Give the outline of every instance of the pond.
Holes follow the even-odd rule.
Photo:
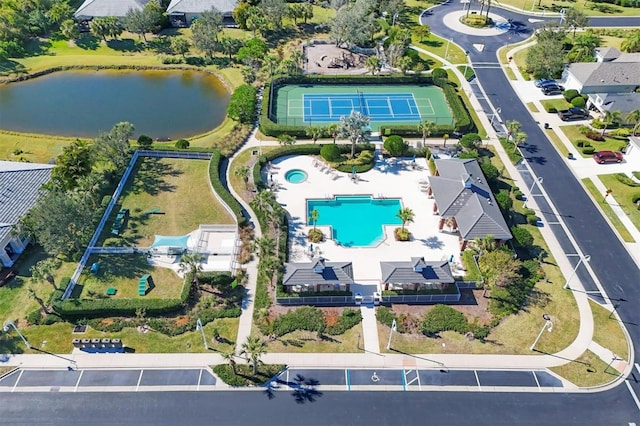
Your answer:
[[[82,71],[58,72],[21,82],[0,85],[0,129],[4,130],[52,135],[94,138],[101,132],[109,131],[117,122],[128,121],[136,127],[135,135],[145,134],[153,138],[185,138],[206,132],[218,126],[225,118],[229,95],[219,79],[209,74],[193,71],[120,71],[109,70],[105,71]]]

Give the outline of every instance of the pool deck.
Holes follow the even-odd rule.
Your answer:
[[[378,246],[349,248],[340,246],[332,239],[328,227],[317,227],[325,233],[325,241],[314,245],[314,254],[330,261],[353,261],[354,278],[357,284],[353,290],[369,296],[376,290],[381,278],[380,261],[409,261],[411,257],[423,257],[427,260],[444,260],[454,256],[454,265],[460,264],[458,235],[438,231],[439,216],[433,214],[434,200],[427,197],[423,187],[430,176],[425,158],[416,158],[416,163],[421,169],[413,169],[411,158],[377,161],[373,170],[358,175],[359,179],[356,183],[350,179],[350,174],[321,169],[313,164],[321,158],[310,156],[291,156],[280,158],[274,161],[269,171],[278,187],[276,194],[277,199],[290,214],[289,230],[291,239],[290,262],[310,262],[312,258],[307,233],[311,226],[306,226],[306,199],[331,198],[336,195],[371,195],[375,198],[398,198],[402,200],[402,206],[410,208],[414,211],[414,222],[406,225],[413,237],[410,242],[396,242],[393,233],[397,225],[385,226],[385,239]],[[308,180],[297,184],[287,182],[284,177],[290,169],[301,169],[307,172]]]

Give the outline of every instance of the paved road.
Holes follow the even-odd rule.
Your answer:
[[[467,425],[484,426],[515,425],[522,426],[558,425],[569,426],[612,425],[627,426],[632,422],[640,424],[640,413],[629,399],[623,386],[597,396],[592,394],[520,393],[515,394],[436,392],[302,392],[276,392],[270,395],[264,392],[228,392],[96,393],[42,393],[29,395],[5,394],[0,399],[0,425],[20,426],[25,425],[111,425],[116,424],[141,426],[184,425],[194,426],[201,425],[303,425],[307,426],[350,425],[421,425],[456,426]]]

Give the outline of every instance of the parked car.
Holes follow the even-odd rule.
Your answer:
[[[553,79],[545,78],[541,78],[543,79],[535,80],[534,83],[535,87],[541,88],[543,85],[552,83],[556,85],[556,81]]]
[[[591,117],[588,111],[582,108],[572,107],[566,110],[558,111],[558,116],[564,121],[574,120],[581,119],[587,119]]]
[[[593,157],[596,162],[600,164],[609,163],[620,163],[623,159],[623,155],[621,152],[605,151],[598,151],[593,154]]]
[[[557,85],[549,85],[541,87],[541,90],[543,94],[548,96],[553,95],[562,94],[564,90],[565,89],[561,86]]]

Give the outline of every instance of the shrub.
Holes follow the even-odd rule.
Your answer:
[[[605,124],[603,121],[598,118],[594,118],[591,123],[591,126],[596,129],[604,129],[606,125]],[[586,127],[585,125],[584,127]],[[587,128],[588,130],[588,127]]]
[[[395,238],[398,241],[409,241],[411,236],[410,231],[406,228],[396,228],[394,232]]]
[[[582,108],[584,108],[586,104],[586,101],[581,97],[576,97],[571,100],[571,104],[575,107]]]
[[[320,333],[324,332],[325,326],[324,314],[320,309],[308,306],[303,306],[279,316],[273,322],[273,334],[279,337],[283,336],[296,330],[301,330],[314,331]]]
[[[524,195],[521,190],[517,189],[513,191],[513,196],[518,200],[522,201],[524,197]]]
[[[435,162],[435,158],[431,157],[428,162],[429,172],[430,170],[431,175],[435,175],[435,174],[437,170]]]
[[[533,214],[529,214],[531,215],[526,215],[526,220],[528,224],[533,225],[537,225],[539,219],[537,215]]]
[[[25,318],[27,322],[31,325],[39,325],[41,321],[42,317],[41,311],[39,309],[35,309],[27,314]]]
[[[338,320],[338,323],[330,326],[327,326],[325,332],[330,335],[338,335],[342,334],[353,327],[358,324],[362,321],[362,316],[360,310],[350,309],[345,309],[342,313]]]
[[[603,141],[606,139],[605,138],[601,133],[593,131],[589,131],[585,133],[585,136],[590,139],[596,141]]]
[[[153,144],[153,140],[152,138],[148,136],[143,134],[138,137],[137,142],[140,147],[144,149],[149,148]]]
[[[579,93],[577,90],[573,89],[568,89],[570,90],[566,90],[563,92],[563,96],[567,102],[571,102],[574,98],[579,97]]]
[[[103,209],[107,209],[106,208],[110,202],[112,197],[110,196],[112,195],[104,195],[101,201],[101,206]]]
[[[423,320],[421,330],[425,335],[436,335],[438,332],[451,330],[463,334],[469,330],[469,325],[467,320],[462,313],[449,306],[438,304],[428,311]]]
[[[188,141],[184,139],[180,139],[176,141],[175,146],[176,148],[181,149],[188,149],[190,145],[189,141]]]
[[[583,154],[588,155],[594,154],[593,153],[597,150],[593,147],[589,146],[590,147],[585,147],[581,150]]]
[[[583,147],[587,147],[591,146],[590,142],[583,140],[577,140],[576,142],[576,146],[581,148]]]
[[[467,133],[460,139],[459,143],[464,149],[469,150],[477,149],[478,146],[481,142],[481,137],[476,133]]]
[[[320,154],[325,161],[334,162],[339,160],[342,154],[340,148],[335,144],[328,144],[323,146],[322,146],[320,150]]]
[[[441,68],[436,68],[434,69],[433,69],[431,74],[433,79],[447,79],[448,77],[447,71],[445,69]]]
[[[392,156],[402,156],[406,149],[407,145],[404,141],[402,137],[397,135],[391,135],[385,140],[384,145],[385,150]]]
[[[639,201],[640,203],[640,192],[632,195],[631,198],[632,203],[637,204]]]
[[[394,319],[396,318],[392,310],[387,307],[383,306],[376,307],[376,318],[378,322],[389,327],[391,327]]]
[[[552,106],[547,105],[546,104],[545,109],[547,113],[551,113],[553,114],[558,112],[557,108]]]
[[[518,245],[521,247],[528,247],[533,245],[534,241],[533,237],[529,231],[525,228],[515,226],[511,228],[511,232],[516,243]]]
[[[257,92],[255,88],[247,84],[243,84],[235,89],[235,90],[231,96],[227,108],[227,114],[229,117],[242,123],[250,123],[254,121],[256,110],[256,96]]]
[[[627,128],[617,128],[619,129],[615,129],[608,132],[608,135],[613,137],[620,138],[626,138],[630,136],[631,134],[631,129]]]
[[[498,178],[500,174],[499,170],[491,163],[487,161],[488,162],[481,162],[480,165],[484,175],[489,183],[495,182]]]
[[[318,243],[322,241],[324,236],[321,230],[316,228],[317,229],[310,229],[308,233],[308,237],[310,242],[314,243]]]
[[[505,212],[507,212],[512,208],[513,204],[509,191],[502,189],[495,196],[497,202],[501,209]]]

